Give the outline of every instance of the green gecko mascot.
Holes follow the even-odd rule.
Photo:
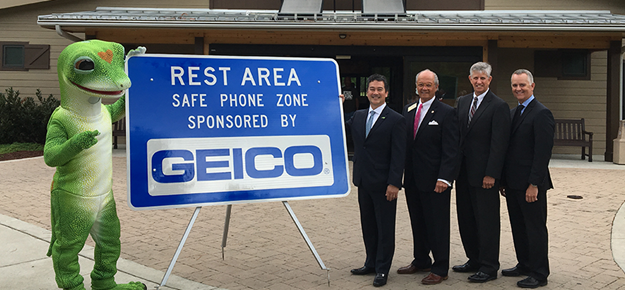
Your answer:
[[[51,205],[52,237],[47,256],[52,256],[57,285],[62,289],[80,290],[85,289],[78,261],[78,255],[90,233],[95,243],[94,258],[95,264],[91,273],[92,289],[116,289],[145,290],[146,286],[142,283],[116,284],[114,277],[117,271],[117,261],[120,255],[120,226],[112,190],[112,123],[125,116],[125,90],[130,87],[131,82],[124,69],[125,54],[123,46],[117,43],[93,40],[74,43],[66,47],[59,55],[57,69],[61,94],[61,105],[53,113],[48,123],[46,141],[44,151],[44,159],[47,165],[56,168],[51,188]],[[113,104],[104,106],[101,102],[101,98],[120,98]],[[130,51],[129,55],[145,53],[145,47]]]

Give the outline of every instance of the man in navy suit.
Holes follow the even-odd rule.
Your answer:
[[[464,249],[468,260],[465,264],[452,267],[455,272],[476,272],[468,278],[470,282],[481,283],[496,279],[499,268],[500,228],[500,203],[498,190],[505,156],[508,145],[510,129],[510,116],[508,104],[489,90],[489,86],[492,79],[491,73],[492,69],[488,63],[478,62],[471,66],[469,79],[474,89],[473,93],[459,98],[457,102],[457,111],[460,129],[460,152],[459,157],[460,169],[456,184],[456,200],[459,229]]]
[[[528,277],[518,282],[518,286],[524,288],[535,288],[547,285],[547,278],[549,274],[548,249],[548,233],[546,224],[547,214],[547,190],[553,188],[548,166],[552,151],[555,122],[551,111],[535,99],[533,92],[535,86],[531,72],[524,69],[519,69],[512,74],[511,81],[512,91],[520,105],[511,111],[512,124],[509,149],[505,159],[503,185],[500,189],[502,195],[506,197],[507,204],[512,230],[514,244],[518,263],[515,267],[502,270],[502,276],[516,276],[527,275]]]
[[[455,178],[459,138],[457,118],[454,108],[437,100],[434,94],[438,91],[439,81],[437,75],[433,72],[427,69],[417,74],[416,79],[416,85],[419,97],[418,101],[408,105],[403,109],[403,114],[407,121],[407,139],[405,173],[404,183],[407,203],[412,227],[414,251],[414,260],[407,266],[397,269],[398,274],[408,274],[430,271],[429,275],[422,279],[422,283],[427,285],[438,284],[447,279],[449,266],[450,252],[450,195],[452,183]],[[430,251],[434,260],[433,264],[430,256]]]
[[[394,252],[395,242],[395,230],[397,195],[402,183],[405,155],[405,130],[406,125],[404,117],[387,106],[385,102],[388,95],[388,83],[385,77],[377,73],[368,78],[367,95],[370,104],[369,108],[356,111],[351,119],[346,122],[352,136],[354,144],[353,169],[353,182],[358,188],[358,198],[363,236],[366,252],[366,259],[363,267],[350,270],[353,275],[364,275],[372,273],[377,273],[372,284],[377,287],[382,286],[386,284]]]

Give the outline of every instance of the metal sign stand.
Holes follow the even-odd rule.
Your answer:
[[[293,221],[296,225],[300,233],[306,242],[313,255],[314,255],[321,269],[326,270],[328,285],[329,287],[330,285],[330,276],[329,271],[330,269],[325,266],[309,238],[308,237],[291,208],[287,201],[282,201],[282,202],[286,209],[289,213]]]
[[[177,249],[163,278],[160,285],[156,287],[157,290],[161,287],[165,286],[166,283],[180,254],[193,225],[199,214],[201,207],[196,207],[196,208],[188,225],[181,240]]]
[[[224,250],[226,246],[230,220],[232,206],[230,203],[227,207],[226,215],[225,218],[224,229],[223,233],[221,249],[222,249],[222,260],[225,260],[225,255]]]
[[[166,285],[166,283],[170,275],[186,241],[196,219],[199,214],[201,207],[196,207],[196,208],[180,242],[160,285],[155,287],[157,290]],[[326,267],[300,223],[287,201],[281,201],[288,212],[299,231],[322,270],[326,270],[328,285],[330,287],[330,275],[329,273],[330,269]],[[224,250],[226,246],[232,207],[230,203],[227,207],[222,240],[222,259],[225,259]]]

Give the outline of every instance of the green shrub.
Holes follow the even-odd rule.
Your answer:
[[[42,97],[41,91],[37,88],[36,95],[39,102],[36,102],[31,96],[23,99],[19,97],[19,91],[15,91],[12,87],[5,90],[6,94],[0,92],[0,144],[10,144],[15,142],[26,143],[35,143],[44,144],[48,121],[53,111],[60,105],[60,101],[56,99],[51,94],[46,98]]]

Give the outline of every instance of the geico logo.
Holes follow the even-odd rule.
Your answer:
[[[199,149],[194,152],[187,150],[163,150],[155,152],[152,156],[152,176],[155,181],[161,183],[182,183],[192,181],[196,176],[198,181],[206,181],[244,179],[244,172],[251,178],[274,178],[282,176],[285,172],[290,176],[312,176],[320,174],[323,169],[322,153],[319,147],[310,145],[304,146],[293,146],[286,148],[283,153],[280,148],[272,147],[255,147],[243,152],[242,148],[222,149]],[[256,162],[256,156],[266,155],[274,159],[282,159],[281,165],[275,165],[270,169],[258,169]],[[297,154],[311,154],[313,162],[312,167],[304,168],[297,168],[294,159]],[[169,158],[182,158],[185,162],[174,163],[165,171],[163,167],[164,161]],[[207,161],[207,157],[229,157],[228,160]],[[229,171],[213,172],[207,172],[207,169],[217,170],[225,168]],[[179,174],[164,174],[173,171],[183,171]]]

